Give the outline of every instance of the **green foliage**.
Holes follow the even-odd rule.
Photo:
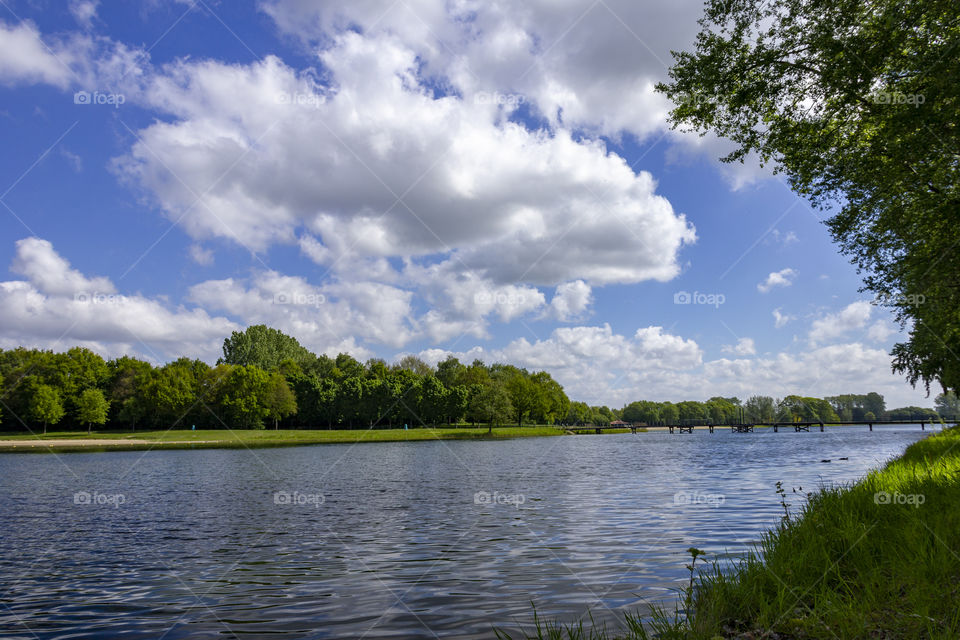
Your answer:
[[[709,0],[693,52],[676,53],[669,83],[657,86],[677,104],[671,114],[672,124],[704,133],[709,131],[733,141],[737,148],[723,160],[738,161],[753,153],[785,174],[793,190],[834,215],[826,222],[834,239],[863,275],[865,287],[909,329],[909,340],[893,347],[893,369],[906,374],[911,383],[939,384],[954,391],[960,386],[960,361],[954,355],[960,336],[960,262],[953,259],[960,216],[960,126],[960,65],[955,64],[960,35],[960,4],[953,0],[930,0],[922,2],[839,0]],[[876,406],[864,409],[879,415]]]
[[[296,413],[297,409],[296,397],[285,378],[277,372],[273,372],[269,376],[264,394],[263,401],[268,417],[273,420],[275,429],[277,429],[280,420]]]
[[[32,384],[30,392],[29,415],[33,420],[42,423],[45,434],[48,425],[57,424],[65,414],[59,392],[54,388],[45,384]]]
[[[271,370],[279,367],[282,362],[289,360],[301,365],[309,362],[313,356],[308,350],[301,346],[295,338],[288,336],[280,331],[263,325],[254,325],[241,332],[234,332],[224,340],[222,363],[241,366],[254,365],[265,370]]]
[[[83,391],[77,403],[78,419],[81,424],[86,424],[89,432],[93,424],[102,425],[106,423],[110,404],[106,399],[102,391],[96,388],[88,388]]]
[[[464,418],[493,425],[504,423],[515,410],[505,383],[514,376],[524,395],[522,421],[558,425],[569,413],[570,403],[562,387],[547,372],[530,372],[505,365],[488,366],[478,360],[466,366],[451,356],[434,369],[418,358],[408,356],[393,366],[374,358],[364,365],[346,353],[333,358],[307,352],[294,339],[268,327],[258,326],[234,333],[224,342],[224,359],[214,368],[199,360],[181,358],[159,367],[126,355],[107,362],[88,349],[74,348],[65,353],[24,349],[0,350],[0,380],[4,381],[4,402],[16,413],[41,423],[38,402],[46,409],[42,414],[54,418],[48,395],[54,392],[64,415],[90,430],[93,425],[107,425],[111,428],[209,428],[262,429],[268,419],[273,426],[383,428],[399,425],[422,427],[457,424]],[[603,423],[612,414],[608,408],[590,408],[585,406],[583,419]],[[95,392],[101,395],[104,405],[91,401]],[[107,406],[104,420],[95,407]],[[252,360],[264,364],[233,364]],[[35,389],[47,386],[36,398]]]
[[[936,412],[941,416],[955,418],[960,417],[960,398],[952,391],[937,395],[934,405]]]

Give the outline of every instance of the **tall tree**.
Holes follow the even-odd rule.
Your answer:
[[[65,414],[58,391],[50,385],[42,384],[32,385],[29,409],[29,415],[35,420],[43,424],[43,433],[46,434],[48,425],[58,423]]]
[[[935,409],[940,416],[954,418],[960,417],[960,398],[952,391],[938,395],[935,399]]]
[[[80,424],[87,424],[89,434],[93,424],[102,425],[106,423],[110,404],[105,398],[103,393],[100,389],[92,388],[88,388],[82,392],[77,403],[78,417]]]
[[[693,52],[676,53],[670,83],[657,86],[677,103],[671,114],[672,124],[704,133],[711,131],[737,144],[724,161],[738,161],[753,153],[785,174],[793,190],[833,216],[826,222],[836,243],[864,275],[864,286],[910,330],[908,340],[893,347],[893,370],[905,373],[911,383],[936,384],[955,391],[960,387],[960,360],[954,355],[960,340],[960,261],[954,259],[960,216],[960,121],[960,66],[956,62],[960,36],[960,4],[954,0],[903,2],[896,0],[708,0]]]
[[[271,372],[264,393],[263,402],[269,418],[273,420],[275,430],[277,429],[280,420],[297,412],[297,405],[296,398],[285,377],[278,372]]]
[[[277,368],[285,360],[289,359],[300,364],[308,363],[315,357],[295,339],[278,330],[262,325],[254,325],[241,332],[234,331],[229,338],[224,339],[222,363],[245,366],[254,365],[268,371]]]

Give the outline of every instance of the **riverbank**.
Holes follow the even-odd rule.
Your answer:
[[[0,435],[0,452],[51,452],[213,448],[255,448],[340,443],[415,441],[432,440],[474,440],[554,436],[565,435],[565,429],[549,426],[495,427],[490,434],[487,428],[444,428],[321,430],[180,430],[129,432],[52,432],[45,435]]]
[[[694,588],[683,595],[692,613],[687,621],[680,615],[657,610],[645,629],[638,616],[626,618],[630,633],[617,635],[575,627],[567,628],[538,620],[533,634],[512,637],[539,638],[620,638],[624,640],[673,640],[842,638],[960,638],[960,553],[956,538],[960,525],[960,428],[952,428],[912,444],[903,454],[851,486],[826,489],[808,494],[807,502],[796,512],[803,496],[793,492],[789,478],[783,478],[784,521],[763,537],[755,552],[722,572],[715,565],[701,572],[699,562]],[[499,638],[512,638],[510,633],[499,631]]]
[[[960,556],[957,552],[957,532],[960,528],[960,430],[954,428],[912,444],[902,455],[850,487],[829,489],[812,494],[800,512],[764,537],[758,550],[728,574],[714,570],[701,578],[696,589],[688,638],[739,637],[823,638],[960,638]],[[789,478],[784,478],[788,502],[797,502],[790,489]]]

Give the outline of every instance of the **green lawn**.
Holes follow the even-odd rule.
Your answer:
[[[63,441],[47,447],[32,447],[32,451],[65,450],[80,448],[98,450],[118,449],[123,450],[153,448],[205,448],[286,446],[312,444],[457,439],[490,439],[563,435],[564,429],[548,426],[496,427],[490,435],[487,428],[472,428],[466,427],[448,428],[321,430],[185,430],[118,432],[114,431],[74,432],[51,432],[45,435],[0,434],[0,441],[12,441],[17,443],[55,441]],[[0,451],[24,451],[22,447],[0,444]],[[109,440],[111,443],[83,444],[91,440]]]

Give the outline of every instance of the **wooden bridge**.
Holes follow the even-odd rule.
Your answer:
[[[826,427],[841,426],[867,426],[872,433],[874,425],[920,425],[922,432],[927,425],[941,424],[939,420],[922,419],[918,420],[886,420],[829,422],[815,421],[741,423],[731,424],[713,424],[706,422],[699,424],[652,425],[642,424],[628,424],[622,423],[600,426],[593,425],[573,426],[565,427],[570,431],[577,433],[588,433],[592,432],[599,434],[606,430],[621,430],[629,428],[632,434],[642,429],[668,429],[670,433],[692,433],[695,429],[708,430],[712,434],[717,429],[729,428],[733,433],[752,433],[756,427],[772,427],[773,431],[777,432],[782,428],[792,429],[796,432],[810,432],[812,427],[818,427],[820,432],[824,431]],[[942,424],[946,426],[957,425],[957,420],[945,420]]]

